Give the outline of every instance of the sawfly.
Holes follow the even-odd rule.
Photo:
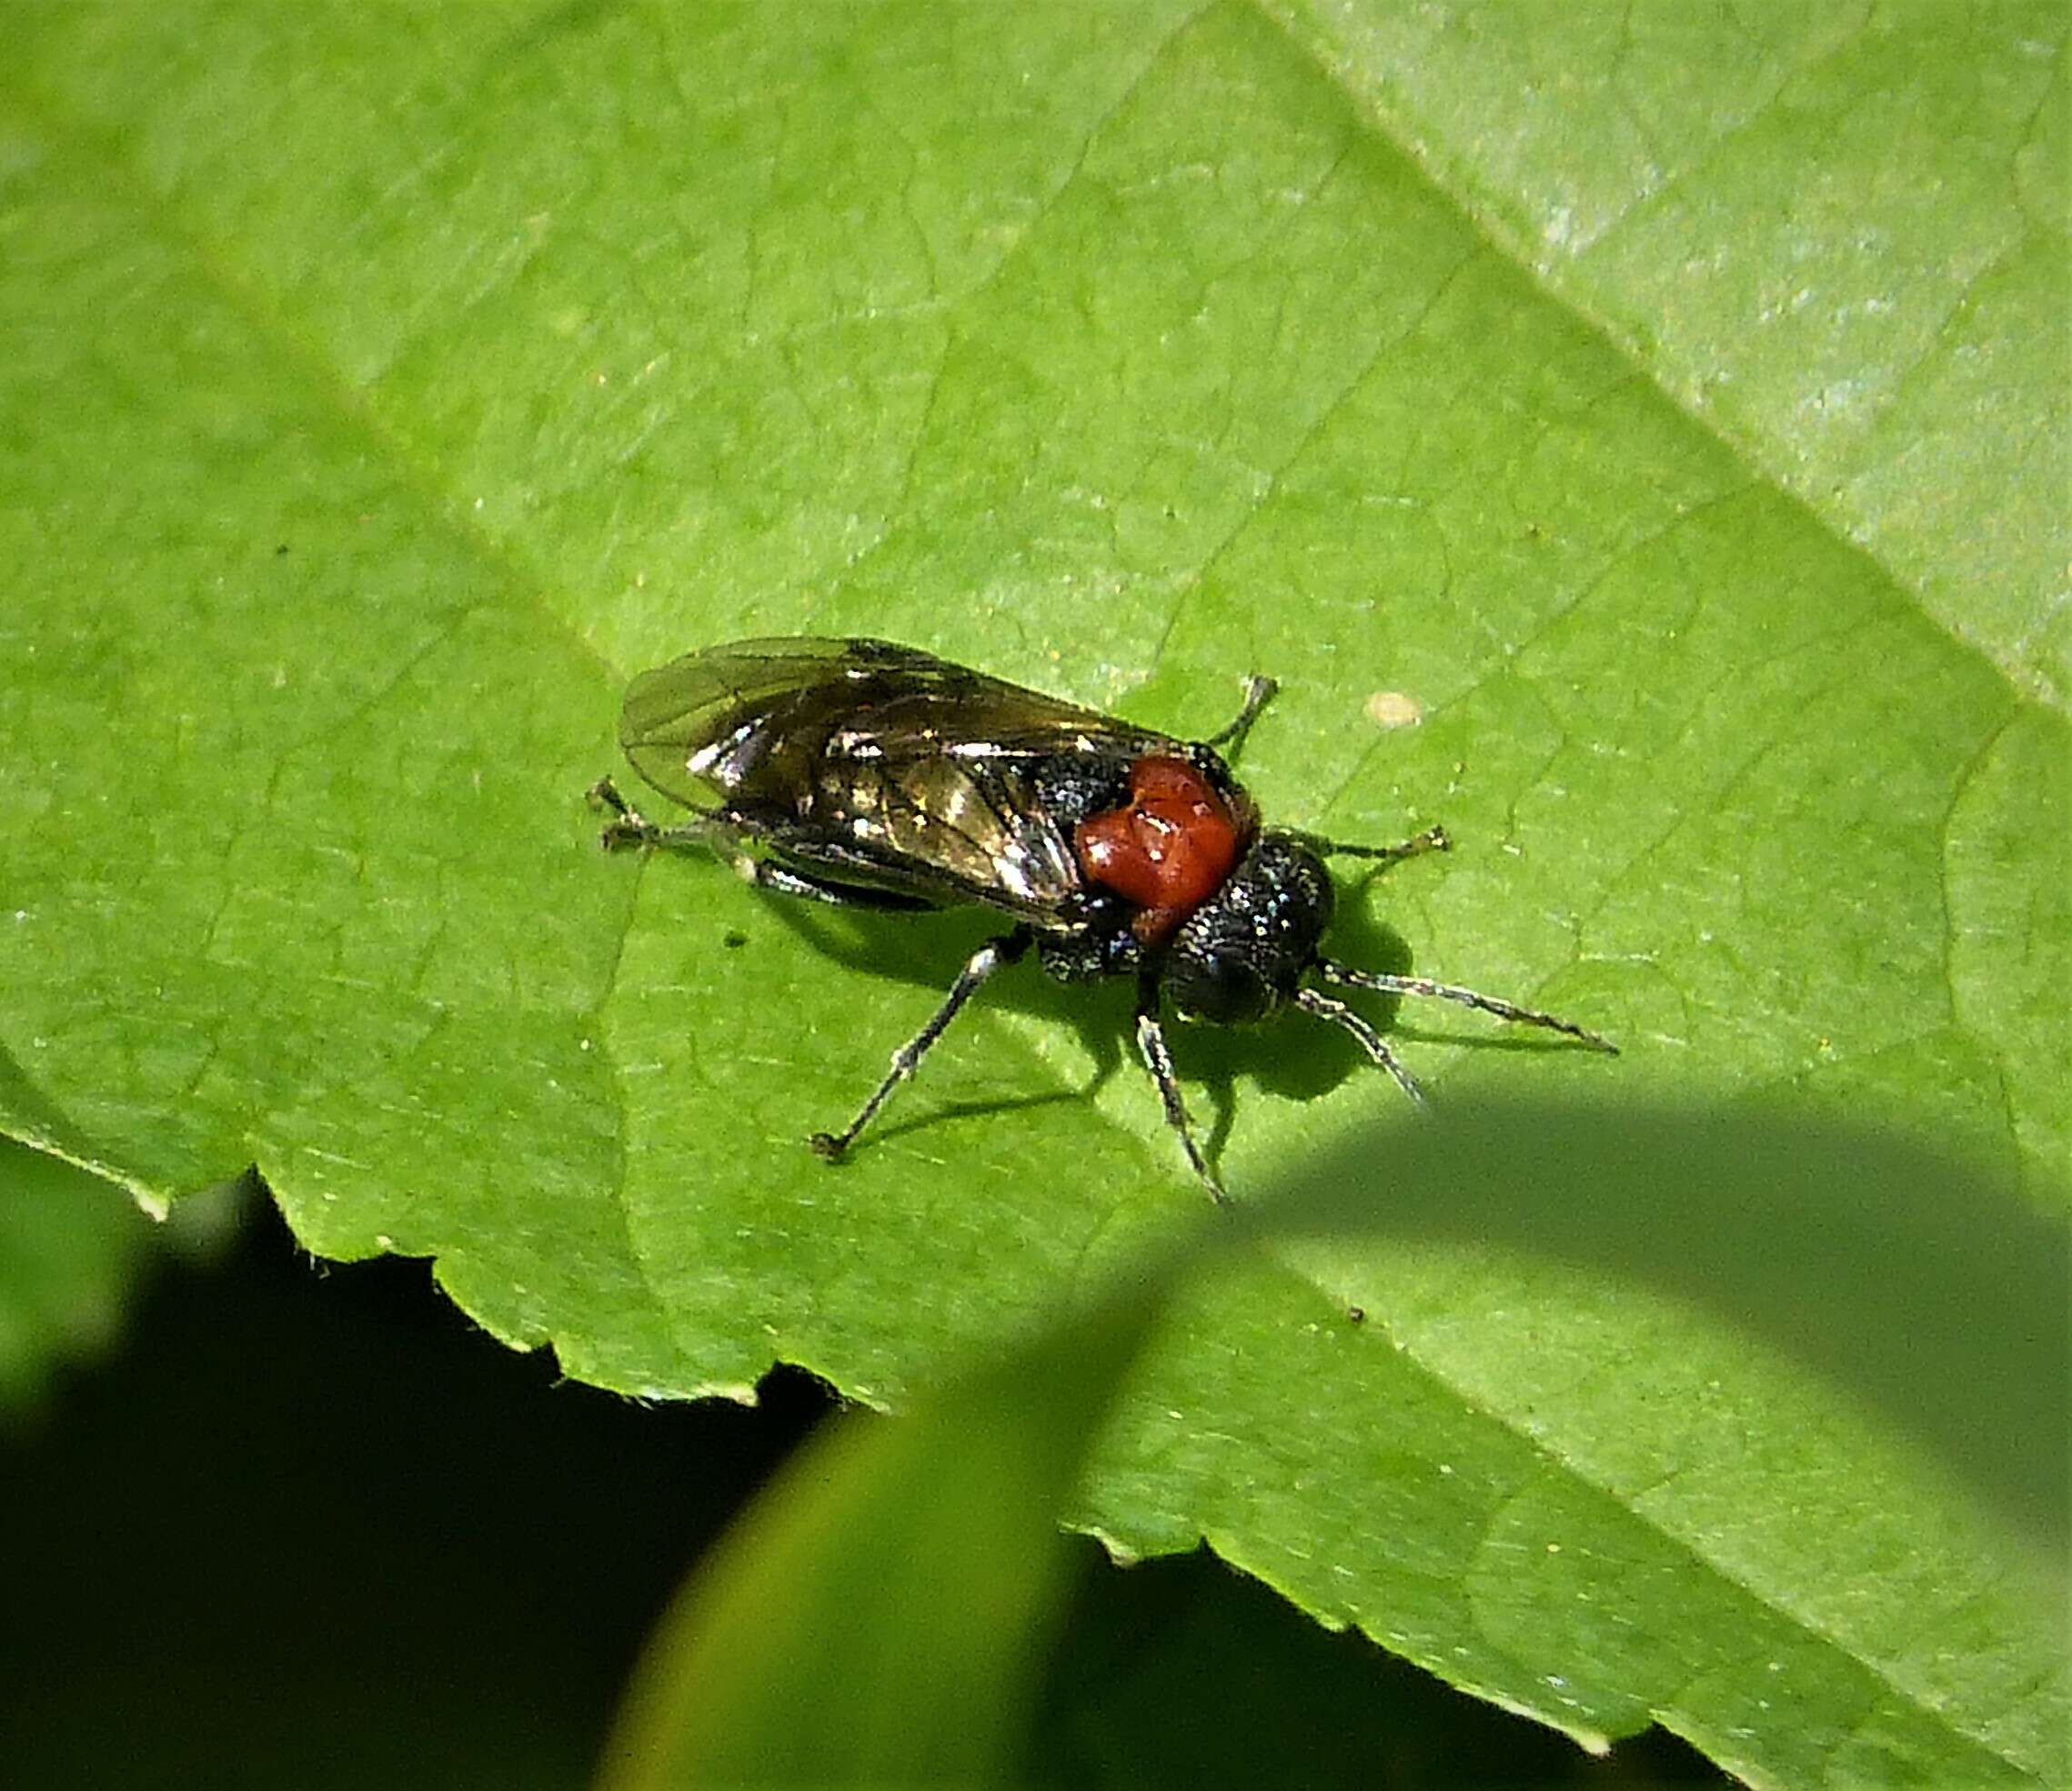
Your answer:
[[[1437,827],[1397,846],[1370,847],[1265,825],[1228,765],[1275,686],[1253,677],[1237,718],[1206,740],[1186,742],[884,640],[780,637],[699,649],[635,679],[624,698],[619,740],[634,770],[659,792],[692,811],[688,819],[658,825],[632,809],[608,777],[589,792],[612,816],[601,837],[606,847],[717,847],[760,888],[837,905],[907,912],[975,904],[1001,915],[1004,930],[972,954],[928,1021],[893,1053],[889,1071],[843,1130],[811,1136],[820,1155],[839,1160],[986,981],[1033,951],[1046,971],[1066,983],[1114,975],[1135,979],[1135,1041],[1192,1171],[1218,1201],[1227,1196],[1196,1140],[1174,1072],[1163,1015],[1227,1026],[1258,1023],[1292,1006],[1344,1029],[1408,1096],[1423,1099],[1416,1082],[1373,1023],[1320,984],[1452,1001],[1614,1052],[1610,1041],[1570,1021],[1446,982],[1349,968],[1321,952],[1335,901],[1327,858],[1393,861],[1449,845]]]

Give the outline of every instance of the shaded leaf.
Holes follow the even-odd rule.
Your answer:
[[[962,1026],[850,1165],[828,1172],[798,1141],[850,1110],[983,926],[851,924],[761,902],[700,864],[599,862],[578,793],[609,762],[617,690],[634,669],[729,635],[810,629],[890,634],[1182,733],[1217,726],[1247,669],[1284,679],[1245,766],[1269,815],[1382,840],[1443,817],[1461,849],[1349,890],[1333,949],[1534,1000],[1617,1033],[1624,1060],[1495,1047],[1444,1016],[1402,1015],[1401,1048],[1436,1088],[1749,1098],[1909,1123],[2004,1166],[2054,1209],[2067,1182],[2067,745],[2063,697],[2062,20],[2024,9],[1777,25],[1771,40],[1634,39],[1624,9],[1420,16],[1372,56],[1358,16],[1155,8],[667,10],[481,6],[427,15],[22,8],[0,113],[0,543],[15,578],[0,619],[4,1125],[160,1202],[259,1163],[311,1249],[425,1253],[470,1314],[588,1380],[638,1393],[743,1392],[780,1357],[890,1402],[951,1353],[1045,1311],[1196,1211],[1110,995],[1080,1001],[1029,975]],[[1642,1635],[1675,1631],[1701,1584],[1745,1646],[1685,1685],[1694,1719],[1754,1772],[1784,1737],[1858,1730],[1755,1719],[1777,1634],[1808,1653],[1802,1695],[2047,1776],[2064,1767],[2062,1665],[2001,1616],[2002,1568],[1926,1474],[1763,1356],[1644,1299],[1434,1243],[1379,1262],[1320,1247],[1200,1294],[1159,1348],[1088,1496],[1119,1548],[1217,1547],[1455,1679],[1585,1735],[1641,1722],[1650,1697],[1567,1675],[1592,1631],[1508,1544],[1573,1517]],[[1181,1061],[1241,1193],[1388,1101],[1344,1046],[1287,1024],[1256,1038],[1184,1038]],[[1413,1454],[1499,1488],[1486,1550],[1438,1547],[1406,1578],[1334,1414],[1386,1409]],[[1911,1563],[1954,1616],[1931,1651],[1877,1590]],[[1809,1506],[1788,1457],[1822,1436],[1831,1496]],[[1393,1341],[1337,1334],[1349,1299],[1386,1319]],[[1370,1589],[1327,1597],[1303,1556]]]
[[[1189,1277],[1304,1238],[1343,1245],[1435,1231],[1563,1257],[1708,1307],[1797,1353],[1931,1440],[1941,1457],[2024,1513],[2034,1554],[2028,1585],[2006,1587],[1992,1621],[2031,1630],[2037,1659],[2066,1595],[2066,1239],[1993,1184],[1945,1158],[1857,1132],[1758,1116],[1602,1112],[1491,1104],[1353,1142],[1306,1169],[1291,1195],[1202,1225],[1188,1245],[1129,1271],[1094,1306],[1002,1347],[891,1426],[847,1418],[793,1463],[691,1581],[654,1641],[619,1725],[604,1784],[1004,1782],[1055,1604],[1060,1508],[1156,1315]],[[1490,1427],[1459,1424],[1443,1454],[1425,1454],[1438,1432],[1361,1404],[1359,1380],[1323,1360],[1318,1386],[1348,1397],[1276,1438],[1286,1484],[1301,1488],[1356,1464],[1366,1510],[1334,1532],[1329,1499],[1313,1503],[1312,1525],[1251,1565],[1309,1606],[1367,1626],[1465,1590],[1484,1648],[1568,1649],[1550,1688],[1575,1711],[1634,1705],[1757,1781],[2020,1783],[2021,1776],[1863,1673],[1819,1638],[1809,1610],[1791,1620],[1637,1528],[1614,1501],[1583,1498]],[[1937,1608],[1949,1595],[1921,1565],[1891,1561],[1859,1588],[1929,1660],[1987,1610]],[[1797,1488],[1805,1511],[1852,1497],[1818,1434],[1767,1440],[1764,1475]],[[1723,1544],[1754,1564],[1766,1539],[1733,1523],[1714,1491],[1660,1485],[1635,1503],[1662,1514],[1714,1501]],[[1315,1335],[1316,1353],[1343,1361],[1372,1336],[1358,1310]],[[1208,1470],[1239,1441],[1182,1428],[1172,1440]],[[1200,1494],[1241,1503],[1259,1494],[1239,1484]],[[1378,1575],[1353,1566],[1379,1542],[1387,1560]],[[1116,1490],[1112,1474],[1095,1480],[1095,1514]],[[1752,1644],[1770,1655],[1759,1676],[1745,1675]],[[1396,1169],[1419,1193],[1390,1201]],[[1307,1454],[1327,1436],[1345,1462]]]

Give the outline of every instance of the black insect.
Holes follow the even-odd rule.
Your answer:
[[[932,1017],[893,1055],[889,1072],[845,1129],[810,1139],[822,1157],[840,1158],[980,987],[1030,950],[1061,981],[1124,974],[1137,979],[1136,1041],[1193,1171],[1219,1201],[1226,1197],[1193,1135],[1174,1072],[1161,1012],[1223,1025],[1259,1022],[1290,1003],[1344,1028],[1412,1099],[1419,1087],[1372,1022],[1304,978],[1398,995],[1438,997],[1614,1051],[1606,1040],[1568,1021],[1447,983],[1348,969],[1318,951],[1334,907],[1327,855],[1393,860],[1449,845],[1441,828],[1387,849],[1348,844],[1294,830],[1265,828],[1227,765],[1275,686],[1254,677],[1237,719],[1205,742],[1186,743],[882,640],[800,638],[750,640],[699,650],[635,679],[625,698],[619,739],[633,766],[653,788],[695,812],[667,827],[646,820],[606,779],[590,794],[615,815],[602,834],[605,846],[717,846],[761,887],[836,904],[908,911],[975,903],[1004,913],[1012,924],[971,956]]]

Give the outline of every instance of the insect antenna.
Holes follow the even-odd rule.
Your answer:
[[[1619,1049],[1600,1034],[1554,1015],[1462,987],[1423,978],[1365,971],[1319,957],[1313,968],[1328,981],[1400,996],[1408,995],[1445,1000],[1494,1015],[1507,1021],[1537,1026],[1563,1033],[1593,1049],[1615,1055]]]
[[[1304,1011],[1335,1023],[1352,1034],[1376,1065],[1386,1072],[1413,1102],[1422,1104],[1425,1099],[1422,1088],[1372,1023],[1343,1001],[1307,987],[1296,991],[1295,1002]]]

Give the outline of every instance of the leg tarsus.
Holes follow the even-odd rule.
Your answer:
[[[701,816],[688,824],[666,826],[651,821],[629,804],[609,776],[599,780],[585,792],[591,808],[605,811],[612,817],[600,831],[599,843],[607,850],[631,847],[679,849],[709,844],[712,837],[711,817]]]
[[[839,1161],[902,1081],[907,1080],[968,1001],[996,971],[1019,960],[1026,951],[1033,937],[1025,926],[989,941],[969,959],[937,1010],[922,1028],[893,1053],[889,1071],[847,1127],[839,1132],[814,1132],[809,1142],[814,1152],[829,1162]]]
[[[599,845],[607,850],[637,846],[647,847],[659,842],[667,830],[648,820],[628,802],[609,776],[599,779],[585,794],[592,809],[606,811],[612,817],[600,831]]]
[[[1379,847],[1332,840],[1324,836],[1303,830],[1288,830],[1292,838],[1319,856],[1347,856],[1390,863],[1428,853],[1451,850],[1452,840],[1443,826],[1437,824],[1396,845]]]
[[[1315,970],[1328,981],[1388,994],[1445,1000],[1485,1012],[1510,1022],[1534,1026],[1560,1032],[1593,1049],[1616,1055],[1618,1048],[1602,1035],[1560,1017],[1459,986],[1423,978],[1358,971],[1328,960],[1319,959]]]
[[[1279,689],[1276,680],[1264,675],[1253,674],[1247,678],[1242,707],[1232,721],[1203,743],[1224,752],[1226,758],[1234,759],[1242,750],[1245,740],[1259,714]]]
[[[1154,990],[1142,991],[1136,1018],[1136,1032],[1141,1055],[1159,1091],[1166,1121],[1179,1137],[1190,1164],[1214,1201],[1226,1204],[1230,1197],[1204,1159],[1193,1134],[1158,1012]]]
[[[1422,1088],[1375,1027],[1346,1003],[1313,989],[1303,988],[1296,992],[1296,1002],[1304,1011],[1338,1025],[1354,1036],[1374,1064],[1387,1073],[1413,1102],[1423,1105],[1425,1098]]]
[[[746,850],[737,850],[729,857],[732,867],[742,879],[757,888],[838,907],[884,912],[911,912],[930,904],[904,899],[890,892],[880,892],[819,878],[768,859],[759,859]]]

